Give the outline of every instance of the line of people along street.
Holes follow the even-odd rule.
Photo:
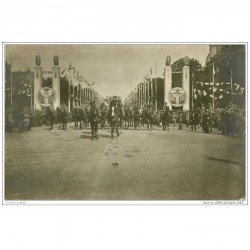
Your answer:
[[[109,104],[103,103],[100,105],[94,101],[83,105],[74,107],[72,111],[68,113],[68,107],[63,105],[55,110],[51,107],[47,107],[42,110],[16,110],[12,108],[6,110],[5,117],[5,130],[10,132],[14,130],[23,131],[28,131],[33,127],[48,126],[51,131],[56,123],[59,125],[59,129],[66,130],[69,122],[74,122],[75,127],[81,129],[91,127],[91,139],[98,139],[98,129],[105,129],[108,125],[111,130],[111,138],[120,135],[120,129],[130,129],[139,130],[143,128],[148,130],[161,129],[165,131],[169,131],[170,127],[177,127],[177,129],[182,130],[184,125],[192,131],[202,130],[205,133],[210,133],[214,130],[220,131],[223,135],[244,136],[245,130],[245,111],[235,105],[230,105],[224,108],[207,109],[203,107],[197,108],[189,111],[171,110],[165,104],[161,111],[156,111],[153,105],[148,105],[141,109],[135,105],[124,104],[118,99],[112,99]]]

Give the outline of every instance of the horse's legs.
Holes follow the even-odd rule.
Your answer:
[[[118,137],[119,135],[119,128],[117,123],[116,125],[116,131]]]
[[[114,125],[112,121],[110,125],[111,125],[111,138],[114,138],[113,134],[114,132]]]
[[[98,140],[98,122],[96,122],[95,125],[95,136]]]
[[[93,140],[95,133],[94,126],[93,122],[90,122],[91,129],[91,133],[92,137],[91,135],[91,140]]]

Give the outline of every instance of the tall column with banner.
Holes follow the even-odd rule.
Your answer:
[[[190,108],[190,73],[189,62],[189,58],[186,56],[184,60],[185,66],[183,68],[183,82],[182,86],[186,93],[186,100],[183,106],[183,111],[188,111]]]
[[[54,90],[56,94],[54,105],[55,108],[60,107],[60,74],[59,59],[57,55],[55,55],[53,59],[54,65],[52,68],[52,87]]]
[[[34,68],[34,99],[33,97],[34,103],[34,109],[36,109],[41,110],[41,106],[38,100],[38,92],[42,87],[42,73],[41,60],[39,55],[37,55],[35,59],[36,63],[36,66]]]
[[[164,69],[164,105],[165,103],[169,106],[170,110],[172,110],[172,106],[170,102],[168,97],[169,93],[172,88],[172,68],[170,64],[171,62],[171,58],[172,57],[168,56],[166,57],[166,61]]]

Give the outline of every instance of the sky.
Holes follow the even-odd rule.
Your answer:
[[[209,51],[209,46],[205,44],[185,44],[177,44],[173,45],[167,44],[81,44],[49,44],[45,45],[39,44],[5,44],[5,52],[6,60],[12,63],[13,70],[24,70],[28,68],[33,69],[35,65],[35,56],[40,54],[41,60],[41,65],[44,71],[50,70],[53,65],[53,56],[58,54],[61,71],[68,67],[70,62],[88,82],[96,82],[93,86],[96,91],[104,97],[114,95],[120,96],[124,99],[135,87],[143,78],[146,73],[152,68],[154,73],[156,64],[156,71],[157,75],[162,75],[164,67],[165,61],[167,55],[171,55],[171,63],[187,55],[190,58],[194,58],[200,61],[204,65],[206,57]]]

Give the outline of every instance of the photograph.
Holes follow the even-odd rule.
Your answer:
[[[214,204],[222,202],[241,205],[247,203],[246,129],[246,69],[247,43],[13,43],[5,42],[3,46],[3,106],[3,125],[4,129],[3,148],[4,159],[3,166],[3,204],[30,204],[83,203],[122,202],[129,204],[139,203],[156,204]]]

